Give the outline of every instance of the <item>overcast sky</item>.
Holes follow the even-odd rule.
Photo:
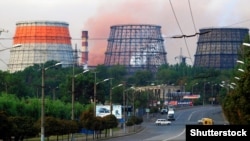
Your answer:
[[[20,21],[29,21],[42,20],[67,22],[69,25],[70,35],[72,38],[72,47],[76,46],[80,51],[81,47],[81,31],[86,29],[89,33],[89,61],[90,65],[99,64],[103,64],[104,60],[104,53],[106,50],[108,37],[110,30],[110,26],[121,24],[151,24],[160,25],[162,28],[162,33],[164,37],[168,63],[173,64],[178,63],[177,57],[181,55],[187,57],[187,63],[192,65],[194,61],[194,57],[196,50],[196,45],[198,37],[175,39],[169,38],[169,37],[182,34],[191,35],[197,33],[201,28],[222,27],[231,27],[250,28],[250,0],[164,0],[1,0],[0,5],[0,29],[8,30],[8,32],[2,32],[0,36],[0,50],[12,46],[12,38],[15,33],[16,23]],[[9,59],[9,50],[0,52],[0,70],[6,70]],[[101,38],[104,40],[98,40],[95,38]]]

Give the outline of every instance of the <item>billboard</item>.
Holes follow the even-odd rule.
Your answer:
[[[97,105],[96,108],[96,116],[102,117],[106,116],[110,114],[110,105]],[[122,106],[120,105],[113,105],[112,115],[113,113],[114,117],[115,115],[117,119],[121,119],[122,117]]]
[[[122,117],[122,106],[120,105],[113,105],[113,109],[112,114],[115,115],[117,119],[121,119]]]
[[[108,105],[97,105],[96,108],[96,116],[104,117],[105,116],[110,114],[110,106]]]

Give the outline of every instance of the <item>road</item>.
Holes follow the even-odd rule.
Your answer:
[[[175,112],[176,120],[172,122],[172,125],[162,126],[155,126],[154,121],[158,118],[166,118],[166,115],[162,115],[160,114],[147,120],[147,118],[143,123],[142,125],[145,129],[135,134],[107,139],[104,140],[109,141],[185,141],[185,126],[191,124],[197,124],[197,121],[203,117],[209,117],[213,119],[214,119],[215,124],[227,124],[222,113],[222,110],[220,106],[199,106],[201,107],[196,107],[181,109],[177,109]]]

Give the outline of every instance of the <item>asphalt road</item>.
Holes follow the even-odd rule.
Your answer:
[[[176,109],[175,114],[176,119],[174,122],[173,120],[171,125],[163,126],[155,126],[154,121],[158,118],[166,118],[166,115],[164,115],[158,114],[154,116],[150,116],[149,118],[145,117],[143,124],[142,123],[143,130],[137,133],[128,135],[127,136],[113,137],[115,138],[104,139],[107,141],[185,141],[186,131],[185,133],[186,125],[198,124],[197,123],[198,120],[204,117],[208,117],[213,119],[216,125],[217,124],[227,124],[227,120],[226,122],[220,106],[214,106],[210,105],[208,106],[204,106],[194,107],[190,108]]]

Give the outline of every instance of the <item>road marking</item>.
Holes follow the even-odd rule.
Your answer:
[[[168,141],[176,138],[180,136],[185,133],[186,129],[184,129],[181,133],[177,135],[164,140],[162,141]]]

